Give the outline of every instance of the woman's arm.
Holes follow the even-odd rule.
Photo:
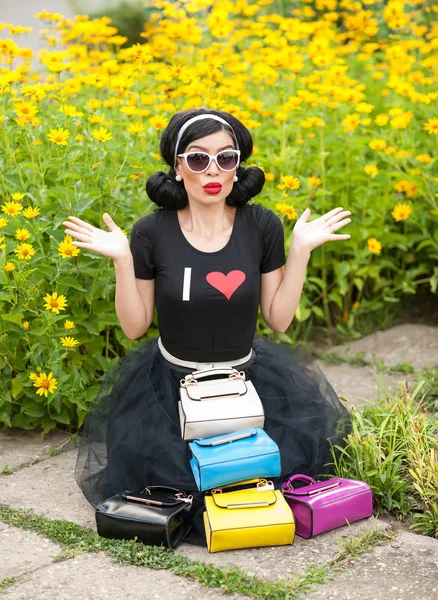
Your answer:
[[[276,332],[285,332],[292,321],[299,304],[305,277],[307,265],[312,250],[328,241],[350,239],[350,234],[335,235],[334,232],[351,222],[350,218],[343,218],[352,213],[348,211],[343,211],[342,207],[338,207],[311,222],[307,222],[311,212],[307,208],[297,221],[293,230],[291,246],[285,268],[282,267],[271,272],[262,274],[261,279],[261,311],[267,325]]]
[[[136,279],[134,271],[134,266],[132,254],[130,253],[124,257],[114,260],[114,264],[116,279],[115,310],[122,329],[126,336],[131,339],[136,339],[142,336],[148,329],[152,321],[154,308],[154,297],[155,279]]]
[[[302,250],[293,246],[293,243],[290,248],[286,266],[261,275],[261,298],[260,302],[262,315],[266,323],[273,331],[280,332],[286,331],[290,324],[297,309],[300,300],[306,272],[307,264],[310,257],[310,251]]]

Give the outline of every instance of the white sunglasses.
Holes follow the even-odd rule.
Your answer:
[[[240,150],[233,150],[225,150],[213,155],[203,152],[189,152],[176,155],[179,157],[185,158],[188,169],[195,173],[201,173],[207,170],[214,159],[219,168],[224,171],[231,171],[238,167],[240,162]]]

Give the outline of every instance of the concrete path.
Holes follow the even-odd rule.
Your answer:
[[[431,600],[438,596],[438,540],[417,535],[403,528],[394,533],[391,521],[382,518],[364,521],[306,540],[296,537],[293,546],[259,548],[210,554],[203,548],[182,544],[175,554],[226,570],[238,567],[245,573],[268,582],[290,581],[306,577],[316,581],[308,600]],[[204,588],[198,583],[185,577],[179,577],[167,570],[116,564],[110,556],[102,552],[81,554],[66,559],[61,547],[40,535],[0,522],[0,596],[8,600],[69,600],[73,597],[94,600],[106,600],[109,596],[133,599],[196,600],[207,595],[212,600],[224,597],[219,588]],[[9,473],[0,474],[0,503],[14,508],[30,509],[36,514],[52,519],[63,519],[95,530],[94,510],[85,499],[73,478],[77,452],[75,444],[62,432],[50,433],[43,441],[36,431],[6,430],[0,433],[0,472],[7,464]],[[373,352],[389,366],[408,361],[417,369],[438,363],[438,328],[409,325],[394,328],[338,348],[336,352],[348,357],[349,352],[365,351],[367,355]],[[338,392],[356,404],[376,399],[377,391],[372,367],[353,367],[349,364],[329,365],[320,360],[320,365]],[[346,561],[343,572],[333,568],[333,581],[318,584],[318,573],[338,552],[339,544],[351,537],[359,541],[370,528],[386,534],[381,541],[353,562]],[[264,596],[269,599],[288,598],[273,592]],[[235,594],[230,598],[241,599],[243,595]]]

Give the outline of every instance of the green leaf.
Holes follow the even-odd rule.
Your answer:
[[[47,413],[46,408],[43,404],[37,402],[30,399],[25,399],[22,405],[22,412],[27,415],[33,417],[40,418]]]
[[[23,317],[23,313],[17,313],[15,314],[2,314],[1,316],[3,320],[21,325]]]
[[[73,278],[73,277],[63,275],[62,280],[62,284],[75,289],[82,292],[87,292],[87,289],[81,286],[78,281]]]
[[[4,423],[9,426],[7,427],[12,427],[10,416],[7,413],[3,412],[4,413],[0,413],[0,423]]]
[[[12,390],[11,392],[14,399],[20,394],[23,388],[22,384],[19,377],[17,376],[13,378],[12,377],[11,383],[12,381]]]

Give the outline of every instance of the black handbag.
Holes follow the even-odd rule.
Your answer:
[[[161,545],[174,549],[180,544],[190,529],[187,519],[192,505],[193,497],[178,489],[165,486],[148,486],[141,493],[125,490],[101,502],[96,508],[96,521],[98,534],[103,537],[121,539],[132,539],[136,537],[146,545]]]

